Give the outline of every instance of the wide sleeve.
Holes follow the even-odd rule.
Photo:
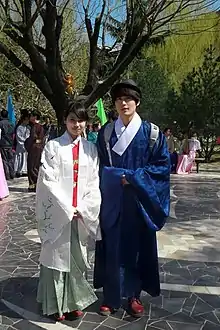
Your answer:
[[[18,143],[23,144],[24,144],[25,140],[30,136],[30,130],[26,127],[18,126],[17,130],[16,131],[16,139]]]
[[[165,138],[163,134],[160,131],[158,141],[154,146],[148,162],[145,167],[139,168],[135,171],[127,170],[125,172],[125,176],[128,182],[134,187],[139,203],[140,208],[147,224],[152,230],[160,230],[165,223],[166,219],[169,215],[170,197],[170,159]]]
[[[48,142],[45,147],[42,154],[41,163],[38,178],[36,193],[36,215],[38,223],[38,229],[41,240],[44,242],[48,240],[52,242],[56,240],[62,232],[63,228],[72,220],[75,210],[73,206],[69,203],[69,199],[64,190],[60,186],[60,166],[58,146],[56,145],[59,143],[53,140]]]
[[[97,238],[99,227],[99,216],[101,200],[101,196],[99,186],[99,161],[97,151],[95,146],[91,144],[90,147],[90,163],[91,161],[89,172],[86,188],[82,198],[78,202],[77,211],[81,214],[83,222],[88,232],[92,233]]]
[[[100,170],[101,170],[103,166],[110,166],[109,158],[108,153],[106,147],[104,135],[104,130],[105,132],[106,125],[104,125],[98,133],[96,144],[97,149],[99,157],[100,163]]]

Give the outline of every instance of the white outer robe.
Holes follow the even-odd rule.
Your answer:
[[[70,251],[71,223],[75,210],[72,205],[73,189],[73,167],[72,150],[73,144],[68,133],[66,131],[62,136],[48,142],[45,147],[42,154],[40,171],[38,177],[36,196],[36,215],[38,223],[38,230],[42,245],[40,257],[40,263],[44,266],[64,272],[70,272]],[[99,165],[97,151],[95,145],[80,137],[79,158],[78,187],[77,196],[77,211],[81,214],[82,219],[72,220],[77,221],[80,244],[85,263],[89,267],[87,260],[87,239],[90,232],[97,239],[101,239],[99,224],[99,215],[101,200],[101,196],[99,188]]]

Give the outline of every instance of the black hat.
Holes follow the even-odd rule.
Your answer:
[[[110,92],[112,99],[113,97],[113,96],[117,90],[124,88],[126,88],[136,91],[140,96],[141,98],[141,91],[140,89],[135,82],[131,79],[127,79],[115,84],[112,88]]]

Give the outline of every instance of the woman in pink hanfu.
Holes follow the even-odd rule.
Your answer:
[[[187,139],[183,140],[182,145],[180,150],[180,154],[178,157],[178,161],[176,173],[179,174],[187,174],[191,173],[192,169],[196,156],[196,152],[199,150],[201,150],[201,146],[196,134],[193,134],[192,138],[187,141]],[[187,151],[186,153],[186,149],[188,149]],[[187,147],[186,145],[187,143]]]
[[[9,195],[9,192],[6,179],[5,176],[2,160],[1,156],[1,152],[0,155],[0,201]]]

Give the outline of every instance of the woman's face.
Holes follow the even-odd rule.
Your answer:
[[[70,113],[67,117],[65,121],[66,127],[68,132],[71,136],[73,138],[77,138],[75,137],[81,136],[84,131],[86,126],[86,122],[78,119],[75,117],[74,113]]]

